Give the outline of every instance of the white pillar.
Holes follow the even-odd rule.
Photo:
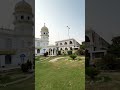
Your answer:
[[[52,55],[53,57],[53,52],[54,50],[52,48]]]

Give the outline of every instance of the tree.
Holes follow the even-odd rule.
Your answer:
[[[80,49],[85,50],[85,44],[81,44],[80,47]]]
[[[71,55],[70,56],[74,61],[77,56],[78,55],[73,54]]]
[[[108,53],[110,53],[118,57],[120,57],[120,36],[116,36],[118,37],[114,37],[111,41],[112,41],[112,43],[109,47],[108,49]]]

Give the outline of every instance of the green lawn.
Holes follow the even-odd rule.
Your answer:
[[[68,56],[64,56],[64,58],[57,60],[59,61],[53,62],[48,62],[48,61],[53,58],[46,57],[48,58],[45,58],[43,57],[36,61],[35,80],[36,80],[35,84],[35,88],[37,88],[34,90],[85,90],[85,75],[84,62],[84,58],[81,59],[83,60],[76,61],[78,60],[74,61],[69,60],[69,57]],[[82,57],[77,57],[80,58]],[[54,58],[56,58],[55,56]]]
[[[106,76],[110,78],[111,78],[111,80],[107,82],[95,82],[91,84],[90,83],[86,83],[85,88],[86,86],[86,90],[120,90],[120,72],[100,72],[102,73],[98,76]]]
[[[27,80],[23,81],[22,82],[11,85],[4,87],[0,87],[0,90],[35,90],[34,85],[35,87],[34,83],[35,79],[34,81],[34,77],[31,78]]]

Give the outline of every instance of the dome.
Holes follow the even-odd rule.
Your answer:
[[[41,31],[44,32],[48,32],[48,29],[45,25],[44,23],[44,27],[41,28]]]
[[[15,12],[23,12],[32,13],[32,9],[31,5],[26,2],[26,1],[23,0],[19,2],[15,5]]]

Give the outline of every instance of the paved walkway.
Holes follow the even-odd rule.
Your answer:
[[[57,57],[59,58],[55,58],[49,61],[50,62],[54,62],[58,60],[58,59],[65,58],[63,57]]]

